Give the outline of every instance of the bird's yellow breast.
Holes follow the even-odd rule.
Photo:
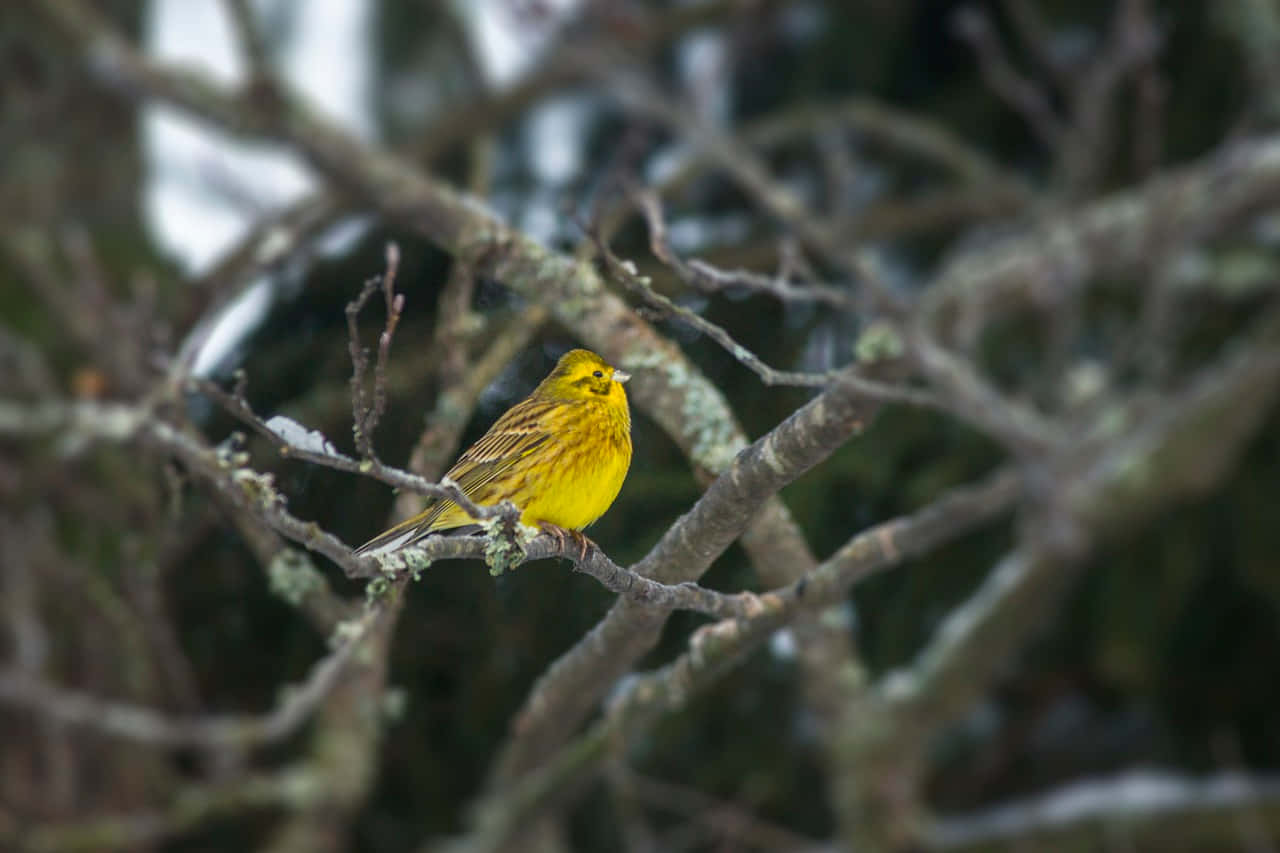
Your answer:
[[[523,508],[521,522],[531,526],[544,522],[573,530],[582,530],[603,515],[617,497],[628,472],[632,454],[628,417],[619,418],[602,404],[588,403],[588,411],[554,438],[559,446],[548,452],[548,464],[538,471],[535,482],[529,482],[523,490],[525,499],[514,501]]]

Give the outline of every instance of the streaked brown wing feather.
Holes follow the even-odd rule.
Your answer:
[[[512,470],[530,453],[553,437],[542,416],[551,408],[546,402],[535,405],[542,411],[520,413],[510,412],[496,423],[486,434],[464,453],[446,475],[456,482],[465,494],[474,499],[483,499],[485,487]],[[503,424],[513,414],[522,415],[509,423]]]
[[[532,452],[552,438],[549,416],[557,404],[551,401],[527,399],[509,410],[474,444],[463,453],[446,474],[468,497],[480,502],[490,503],[507,496],[488,494],[494,490],[485,487],[498,482]],[[390,545],[401,547],[417,541],[434,530],[442,517],[457,505],[452,501],[432,499],[420,514],[394,527],[357,549],[357,553],[368,553]]]

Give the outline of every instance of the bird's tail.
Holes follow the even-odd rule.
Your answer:
[[[392,551],[413,544],[428,535],[432,529],[429,519],[424,518],[425,514],[420,514],[392,527],[355,549],[356,556],[365,556]]]
[[[434,501],[420,513],[390,528],[357,548],[354,553],[359,556],[365,556],[392,551],[415,544],[433,533],[469,534],[483,528],[451,501]]]

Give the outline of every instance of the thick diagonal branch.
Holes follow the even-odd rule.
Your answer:
[[[761,607],[746,617],[707,625],[692,636],[688,651],[667,666],[642,676],[608,709],[605,718],[506,791],[495,794],[478,804],[475,832],[449,850],[471,853],[501,849],[512,834],[534,816],[581,791],[581,784],[598,772],[613,747],[648,729],[664,715],[674,713],[765,641],[778,628],[795,620],[803,611],[812,611],[842,600],[853,584],[935,547],[1008,510],[1020,490],[1016,477],[1005,471],[976,486],[956,490],[915,513],[886,522],[854,536],[827,560],[788,587],[760,596]]]

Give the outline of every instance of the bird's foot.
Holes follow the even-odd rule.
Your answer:
[[[584,561],[591,548],[598,547],[579,530],[570,530],[548,522],[541,522],[538,527],[556,539],[559,551],[565,551],[568,540],[572,540],[578,549],[577,563]]]

